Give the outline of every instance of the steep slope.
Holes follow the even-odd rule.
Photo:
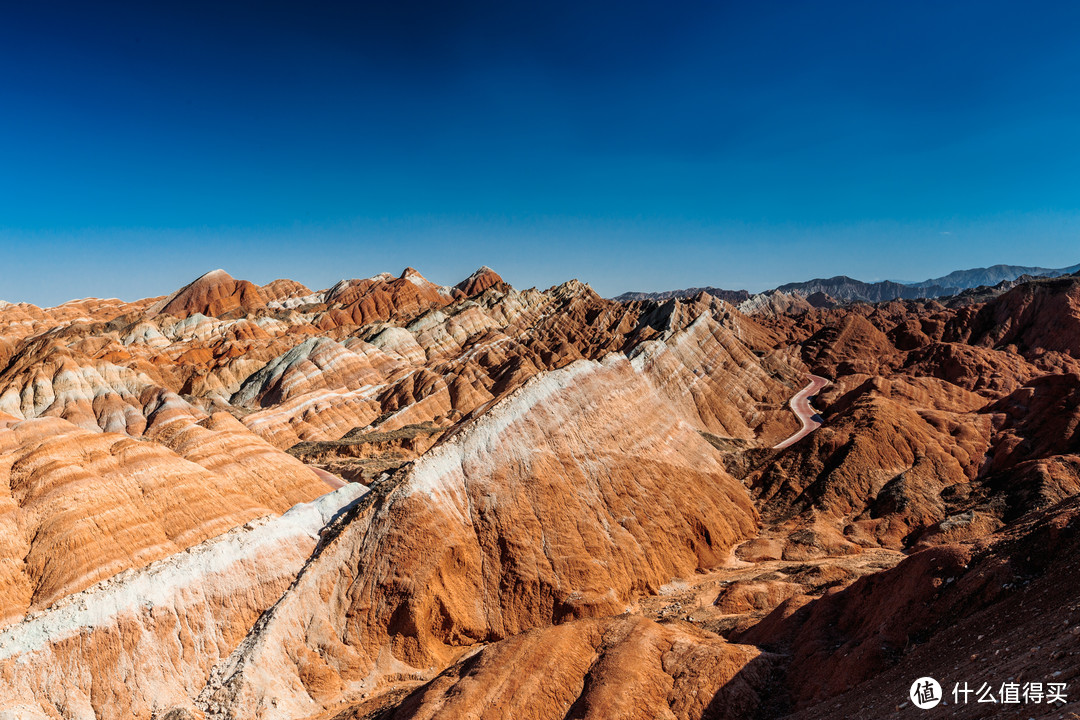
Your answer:
[[[787,293],[776,290],[754,295],[736,305],[740,311],[749,315],[796,315],[805,313],[814,308],[835,306],[837,302],[824,293],[818,292],[806,296],[795,293]]]
[[[394,317],[404,320],[410,319],[430,309],[444,306],[454,300],[456,291],[436,285],[426,280],[418,271],[411,267],[405,269],[397,279],[387,273],[366,279],[342,281],[325,292],[323,299],[328,309],[317,322],[320,327],[327,329],[345,324],[361,325]]]
[[[780,339],[722,302],[703,296],[694,300],[625,305],[602,299],[585,284],[570,282],[545,291],[518,291],[496,284],[479,294],[430,309],[402,326],[380,321],[364,326],[341,343],[323,337],[305,339],[248,377],[228,402],[246,411],[242,422],[284,450],[300,442],[332,442],[359,427],[385,432],[430,422],[446,428],[517,387],[539,371],[558,368],[581,358],[598,358],[611,351],[633,351],[654,339],[669,338],[676,355],[683,354],[675,393],[695,385],[693,403],[699,412],[702,430],[763,443],[790,431],[791,417],[782,407],[799,378],[799,362],[793,353],[774,349]],[[688,329],[700,317],[702,326]],[[699,377],[704,366],[710,377]],[[748,391],[734,390],[746,383]]]
[[[1075,644],[1074,628],[1080,616],[1073,591],[1080,578],[1077,556],[1080,521],[1076,497],[1054,507],[1033,513],[979,543],[955,544],[921,551],[884,573],[867,577],[845,589],[814,600],[804,597],[791,599],[762,622],[739,637],[740,641],[791,653],[786,669],[785,695],[798,718],[867,717],[906,717],[904,705],[912,679],[928,675],[937,679],[946,690],[948,717],[975,718],[1003,710],[1000,704],[987,707],[972,696],[967,703],[953,704],[952,685],[967,682],[976,691],[982,682],[989,682],[996,697],[1007,680],[1065,683],[1068,689],[1080,676],[1080,668],[1072,657]],[[1056,702],[1017,706],[1025,717],[1059,717],[1067,708]]]
[[[489,288],[503,283],[503,279],[493,270],[485,265],[473,272],[468,278],[455,285],[455,288],[468,297],[480,294]]]
[[[946,301],[919,298],[841,305],[825,295],[773,292],[735,306],[705,293],[662,300],[607,301],[581,281],[519,292],[483,267],[455,286],[439,286],[410,269],[314,290],[284,279],[259,288],[213,272],[164,299],[72,301],[58,308],[0,305],[0,717],[141,720],[415,717],[776,717],[788,713],[876,716],[894,712],[908,688],[889,689],[925,661],[943,676],[984,666],[1015,675],[1054,659],[1071,678],[1070,648],[1027,615],[1067,622],[1072,565],[1055,586],[1049,554],[1074,555],[1075,496],[1080,490],[1080,298],[1077,278],[1011,281]],[[813,370],[832,380],[813,401],[825,424],[786,448],[772,447],[799,426],[787,403]],[[1040,640],[1019,657],[988,656],[953,626],[1012,647],[1023,638],[1011,625]],[[859,696],[859,687],[897,698],[888,707]]]
[[[1080,278],[1066,277],[1025,283],[988,302],[971,315],[961,315],[950,325],[948,332],[955,339],[979,346],[999,348],[1010,348],[1048,369],[1062,363],[1071,368],[1077,368],[1075,360],[1080,360]],[[1055,353],[1064,354],[1066,358],[1053,357]]]
[[[890,363],[896,362],[897,350],[886,335],[869,320],[854,312],[845,314],[833,323],[829,323],[806,341],[803,346],[803,354],[812,372],[830,377],[854,374],[875,374],[880,370],[887,370]]]
[[[291,301],[299,302],[314,295],[313,291],[301,283],[289,279],[281,278],[264,285],[259,288],[260,295],[266,300],[268,305],[273,304],[280,306],[289,306]]]
[[[180,318],[186,318],[197,313],[213,317],[219,317],[234,311],[249,311],[265,305],[266,301],[257,286],[245,280],[236,280],[223,270],[217,269],[203,275],[150,308],[151,312],[165,313]]]
[[[798,375],[791,370],[792,358],[785,362],[763,362],[751,348],[763,345],[760,338],[748,338],[740,318],[702,313],[689,326],[638,346],[631,355],[636,366],[649,376],[656,387],[684,417],[696,420],[701,429],[723,437],[751,440],[759,437],[763,444],[769,444],[794,432],[798,424],[783,403],[798,383]]]
[[[867,379],[860,387],[842,397],[826,416],[826,425],[786,450],[746,479],[766,518],[793,534],[794,545],[786,552],[819,555],[853,550],[851,543],[899,548],[912,541],[912,533],[945,519],[951,506],[941,495],[947,487],[963,487],[975,479],[990,443],[991,424],[989,416],[970,420],[966,413],[983,402],[958,388],[951,391],[942,383],[926,382],[913,386],[898,380]],[[927,406],[929,397],[940,403],[951,395],[951,405],[939,410]]]
[[[181,551],[254,518],[279,513],[297,503],[314,499],[328,489],[306,466],[272,449],[230,418],[231,426],[223,431],[221,418],[210,429],[180,423],[165,443],[141,442],[122,435],[81,430],[62,420],[51,418],[20,422],[0,431],[0,520],[5,528],[0,545],[1,588],[0,622],[11,622],[29,611],[42,609],[103,579]]]
[[[204,543],[97,584],[0,631],[0,716],[28,720],[75,718],[157,719],[172,711],[198,712],[192,701],[205,684],[213,664],[233,650],[262,613],[276,602],[309,558],[323,526],[362,494],[363,487],[351,484],[310,503],[297,505],[281,516],[256,519]]]
[[[318,712],[402,674],[422,674],[445,667],[470,648],[554,623],[622,612],[642,593],[655,592],[671,579],[724,563],[732,546],[755,530],[755,514],[743,489],[725,473],[712,447],[684,423],[672,417],[647,381],[624,359],[614,355],[603,362],[582,362],[538,376],[417,461],[405,478],[366,513],[350,520],[322,550],[301,578],[218,674],[220,680],[202,700],[211,717],[255,717],[267,707],[292,718]]]

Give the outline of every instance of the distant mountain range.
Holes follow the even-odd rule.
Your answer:
[[[955,271],[944,276],[915,283],[904,283],[912,287],[931,287],[956,288],[961,290],[983,286],[992,286],[1004,281],[1012,281],[1024,275],[1035,277],[1055,277],[1072,274],[1080,271],[1080,264],[1064,268],[1055,269],[998,264],[990,267]]]
[[[840,302],[882,302],[897,299],[912,299],[951,296],[972,288],[997,285],[1002,282],[1011,282],[1022,276],[1041,277],[1054,277],[1073,274],[1080,271],[1080,264],[1058,269],[998,264],[990,267],[955,271],[941,277],[928,279],[920,282],[904,283],[892,281],[864,282],[845,276],[839,276],[781,285],[775,291],[805,297],[820,293]],[[752,296],[746,290],[727,290],[709,287],[651,293],[628,292],[616,297],[617,301],[650,300],[662,301],[675,297],[692,297],[704,291],[715,297],[734,303],[742,303]]]
[[[644,292],[627,292],[617,296],[615,300],[623,302],[646,300],[664,301],[672,298],[693,297],[703,292],[711,296],[733,304],[737,304],[749,299],[753,295],[745,290],[729,290],[707,286],[668,291],[648,293]]]

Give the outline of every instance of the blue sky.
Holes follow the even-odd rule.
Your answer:
[[[260,283],[285,275],[322,288],[338,279],[415,266],[433,280],[451,284],[486,263],[520,288],[581,277],[604,294],[703,285],[756,290],[816,276],[917,279],[999,262],[1063,267],[1080,261],[1080,4],[975,2],[811,3],[458,2],[64,3],[43,1],[0,9],[0,243],[3,255],[0,298],[50,304],[85,295],[133,297],[162,294],[215,266]]]

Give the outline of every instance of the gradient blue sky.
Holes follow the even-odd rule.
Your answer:
[[[496,1],[62,3],[38,0],[0,9],[0,298],[50,304],[87,295],[132,298],[164,293],[214,266],[259,283],[287,275],[314,287],[413,265],[435,282],[452,283],[486,263],[520,288],[581,277],[604,294],[703,285],[756,290],[816,276],[918,279],[997,262],[1051,266],[1080,263],[1080,3],[920,2],[518,2]]]

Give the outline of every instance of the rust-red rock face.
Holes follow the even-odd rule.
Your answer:
[[[753,715],[769,678],[773,658],[753,647],[730,644],[690,626],[661,625],[636,615],[596,620],[583,620],[527,632],[488,646],[417,690],[388,716],[396,720],[448,717],[526,718],[560,720],[565,717],[646,719],[661,716],[683,719],[704,717],[737,719]],[[337,717],[364,717],[359,707]]]
[[[236,280],[224,271],[219,269],[205,274],[177,292],[156,304],[153,309],[182,319],[195,314],[217,317],[236,311],[246,312],[263,306],[266,302],[258,287],[248,281]]]
[[[486,265],[477,270],[467,278],[454,287],[466,296],[472,296],[481,293],[489,288],[503,283],[502,277]]]
[[[1068,647],[1036,626],[1040,619],[1067,630],[1076,620],[1066,592],[1075,570],[1075,519],[1080,467],[1080,278],[1034,280],[982,295],[845,306],[826,296],[769,293],[731,304],[710,296],[615,302],[574,280],[546,290],[516,290],[486,266],[452,287],[434,284],[412,268],[314,290],[286,278],[260,286],[214,270],[167,296],[131,302],[85,299],[46,309],[24,304],[0,305],[0,718],[196,720],[483,717],[598,718],[886,717],[897,712],[913,676],[988,667],[1014,677],[1041,663],[1067,681],[1079,673]],[[788,404],[811,372],[831,381],[810,401],[822,427],[784,444],[801,426]],[[990,657],[957,632],[965,628],[989,647],[1030,647]]]
[[[261,643],[233,659],[235,670],[213,697],[238,717],[257,717],[261,707],[290,705],[299,716],[330,707],[340,692],[370,690],[387,676],[445,666],[467,649],[536,628],[580,618],[621,614],[642,594],[655,593],[671,579],[722,566],[734,545],[756,531],[755,513],[743,488],[725,472],[714,449],[689,426],[668,414],[653,387],[623,357],[613,354],[602,362],[584,361],[534,378],[419,459],[371,513],[350,523],[310,564],[302,580],[280,601],[262,634],[279,640]],[[279,668],[274,688],[245,669],[265,666]]]

